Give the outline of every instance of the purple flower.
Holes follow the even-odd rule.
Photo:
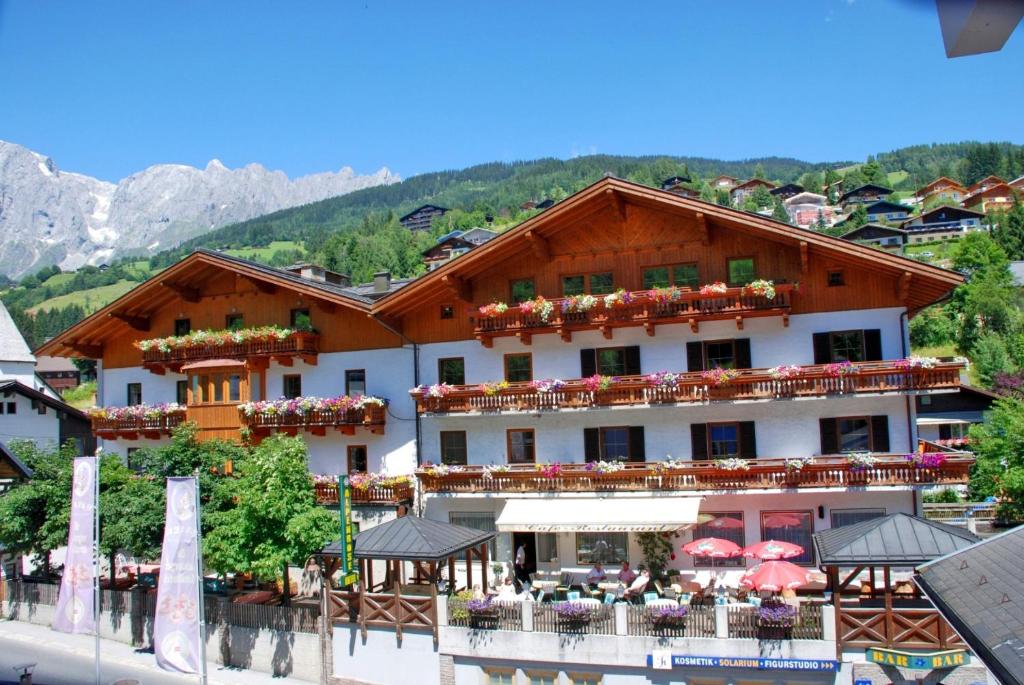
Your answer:
[[[489,611],[492,607],[492,599],[490,596],[484,599],[473,599],[468,601],[466,605],[467,610],[471,613],[480,613]]]
[[[582,604],[569,602],[563,602],[555,605],[556,615],[560,618],[570,620],[583,620],[591,618],[592,614],[592,610],[588,607]]]
[[[795,620],[796,614],[796,608],[786,604],[769,604],[759,607],[758,612],[759,619],[762,623],[783,626],[792,626]]]

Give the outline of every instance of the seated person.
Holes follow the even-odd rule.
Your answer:
[[[595,562],[592,568],[588,573],[586,579],[587,584],[596,586],[597,583],[604,582],[606,578],[606,574],[600,562]]]
[[[499,588],[497,593],[498,599],[515,599],[517,595],[516,589],[511,576],[506,576],[502,584]]]
[[[485,599],[485,596],[480,585],[479,584],[475,584],[472,589],[472,598],[476,600],[481,600]]]
[[[619,582],[627,586],[631,585],[638,575],[631,569],[628,561],[623,561],[620,571],[618,573],[618,578]]]
[[[639,566],[639,574],[626,590],[625,597],[626,601],[635,599],[643,595],[650,581],[650,572],[643,566]]]

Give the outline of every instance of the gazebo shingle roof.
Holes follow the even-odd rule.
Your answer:
[[[421,561],[442,561],[453,555],[489,541],[495,537],[495,532],[487,532],[414,516],[404,516],[361,532],[354,538],[355,558],[412,560]],[[323,549],[325,555],[336,555],[340,553],[341,542],[332,542]]]
[[[889,566],[915,566],[970,546],[980,539],[965,529],[901,513],[897,513],[850,525],[831,529],[814,535],[814,543],[820,564],[849,566],[864,565]]]

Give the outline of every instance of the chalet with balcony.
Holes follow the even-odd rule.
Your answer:
[[[770,191],[776,188],[776,184],[766,180],[756,178],[744,182],[731,189],[730,194],[733,203],[740,207],[746,199],[754,192],[756,188],[761,187]]]
[[[440,217],[450,211],[448,208],[430,204],[425,204],[415,209],[398,219],[400,224],[412,231],[426,231],[430,230],[432,223],[435,218]]]
[[[983,229],[984,213],[959,207],[941,205],[916,216],[905,220],[900,226],[909,233],[909,242],[913,243],[947,239],[962,236],[965,232]]]
[[[910,214],[912,209],[904,205],[886,200],[882,200],[866,206],[867,217],[869,222],[876,222],[899,223],[906,219]]]
[[[423,260],[429,272],[465,253],[477,245],[462,238],[461,231],[454,231],[439,238],[435,244],[423,251]]]
[[[907,242],[908,231],[902,229],[873,223],[869,223],[846,233],[842,235],[841,239],[875,246],[881,249],[897,254],[901,254],[904,246]]]
[[[726,175],[719,175],[709,180],[709,184],[712,188],[716,189],[723,188],[721,189],[731,190],[741,183],[737,178]]]
[[[1016,191],[1009,185],[1005,183],[997,183],[983,188],[968,195],[963,201],[963,207],[987,214],[993,211],[1006,211],[1010,208],[1017,197]]]
[[[849,212],[855,205],[869,205],[884,200],[893,192],[892,189],[875,184],[865,184],[845,192],[839,197],[839,203],[842,207],[844,212]]]
[[[782,200],[788,199],[798,194],[803,193],[805,189],[801,185],[794,183],[788,183],[769,190],[770,194]]]
[[[995,175],[990,175],[968,186],[964,197],[969,196],[996,186],[1008,184],[1005,180]]]
[[[957,182],[947,177],[940,177],[916,191],[915,197],[924,207],[934,203],[960,203],[967,193],[967,189]]]

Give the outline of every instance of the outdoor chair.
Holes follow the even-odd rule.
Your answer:
[[[603,603],[607,605],[615,604],[617,599],[616,595],[610,592],[606,592],[604,596]]]
[[[581,599],[581,593],[578,591],[568,591],[567,594],[567,601],[575,601]]]
[[[537,603],[544,601],[546,595],[545,590],[542,588],[537,591],[535,599]]]
[[[659,597],[665,597],[665,591],[662,584],[660,580],[654,580],[653,585]]]
[[[657,592],[645,592],[642,596],[645,604],[659,599],[659,596]]]

